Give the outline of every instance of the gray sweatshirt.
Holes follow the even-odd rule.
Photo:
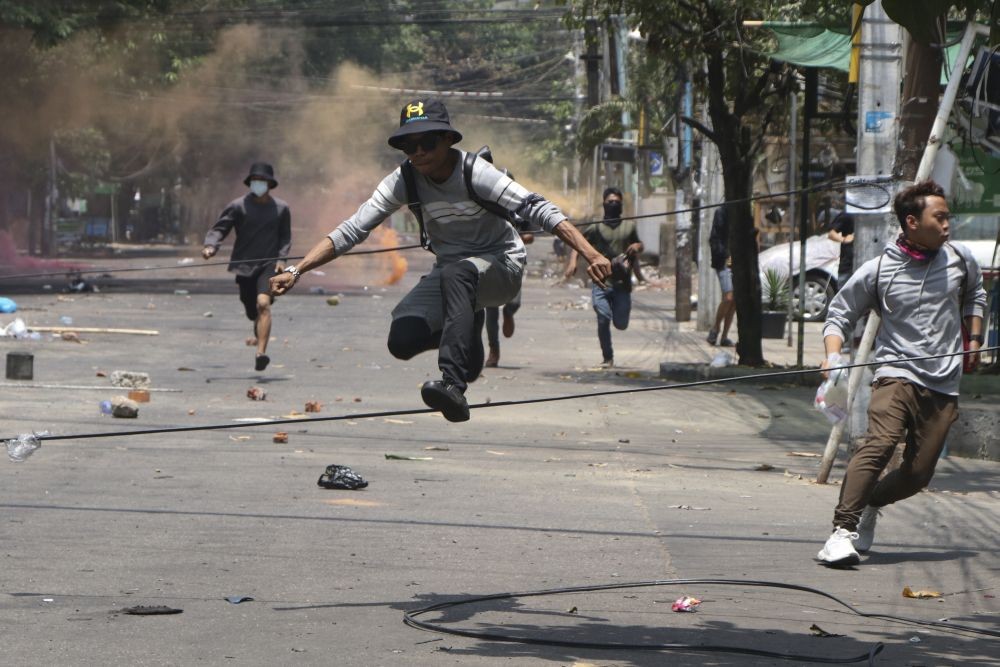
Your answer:
[[[962,367],[961,355],[918,361],[907,361],[902,358],[961,352],[963,348],[961,326],[963,317],[983,315],[986,300],[981,271],[970,251],[959,243],[947,242],[930,260],[918,260],[904,252],[893,242],[887,245],[879,267],[879,258],[867,261],[851,277],[831,302],[823,332],[824,336],[835,335],[844,340],[851,336],[858,318],[871,308],[883,319],[876,339],[874,361],[889,362],[876,368],[875,378],[886,377],[902,378],[939,393],[958,396]]]
[[[505,255],[523,265],[525,261],[525,249],[518,233],[509,222],[485,210],[470,199],[464,181],[463,169],[464,151],[459,151],[460,155],[452,175],[443,183],[436,183],[414,170],[417,192],[423,207],[423,217],[427,233],[439,262],[446,263],[482,254]],[[519,210],[530,192],[484,160],[477,159],[472,174],[472,186],[481,199],[496,202],[508,210],[516,211],[530,223],[549,232],[566,218],[557,206],[543,199]],[[405,185],[399,167],[382,180],[370,198],[350,217],[328,235],[335,247],[336,256],[340,256],[367,238],[370,232],[394,212],[408,203]]]

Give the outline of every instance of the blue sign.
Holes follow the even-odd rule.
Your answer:
[[[649,157],[649,172],[651,176],[662,176],[664,169],[664,162],[662,153],[650,151],[648,155]]]
[[[865,114],[865,132],[868,133],[880,134],[888,128],[888,123],[884,122],[893,118],[894,113],[886,111],[867,111]]]

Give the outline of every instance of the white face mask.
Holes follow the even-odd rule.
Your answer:
[[[258,197],[261,197],[268,192],[269,187],[267,182],[259,180],[251,180],[250,185],[250,189],[252,193]]]

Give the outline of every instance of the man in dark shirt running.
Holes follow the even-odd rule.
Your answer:
[[[269,286],[270,277],[283,270],[276,258],[288,256],[291,245],[290,212],[287,203],[270,195],[270,191],[277,187],[272,166],[266,163],[254,163],[243,183],[252,191],[229,203],[206,236],[202,256],[207,260],[216,254],[220,244],[232,229],[236,229],[236,238],[228,270],[235,274],[241,300],[248,318],[254,322],[254,335],[251,339],[256,346],[255,370],[261,371],[266,368],[270,360],[266,353],[271,329],[271,305],[273,301]]]

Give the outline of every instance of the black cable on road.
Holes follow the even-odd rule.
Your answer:
[[[647,587],[707,585],[728,585],[775,588],[804,592],[825,597],[860,617],[881,619],[943,630],[967,633],[1000,639],[1000,632],[941,621],[929,621],[885,614],[864,612],[833,595],[812,587],[779,582],[731,579],[673,579],[560,588],[521,592],[512,592],[463,598],[435,604],[403,613],[403,621],[406,625],[426,631],[490,641],[584,649],[613,650],[717,652],[759,656],[792,661],[831,664],[847,664],[865,662],[869,665],[875,665],[875,657],[885,648],[883,643],[873,644],[867,653],[848,657],[810,656],[736,646],[706,644],[662,643],[589,642],[532,637],[459,629],[419,620],[417,616],[460,606],[491,601]]]
[[[200,431],[221,430],[287,424],[297,424],[377,418],[434,413],[438,411],[430,408],[401,409],[298,419],[276,419],[264,421],[146,429],[61,435],[38,434],[34,436],[38,441],[72,440]],[[695,381],[680,383],[623,389],[614,389],[536,398],[482,403],[470,405],[469,410],[528,405],[609,396],[688,388],[736,382],[767,379],[777,377],[812,374],[821,372],[821,368],[806,368]],[[876,366],[905,361],[919,361],[971,354],[965,351],[942,354],[912,357],[837,366],[846,369]],[[979,353],[1000,350],[1000,346],[980,348]]]

